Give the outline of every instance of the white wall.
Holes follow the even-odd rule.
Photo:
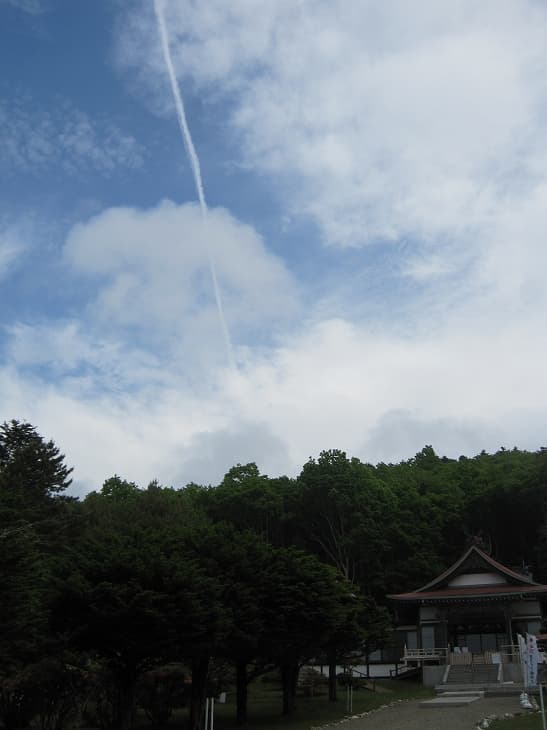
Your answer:
[[[478,586],[481,585],[500,585],[507,584],[507,580],[502,576],[497,573],[491,572],[493,573],[472,573],[459,575],[452,579],[448,584],[449,587]]]

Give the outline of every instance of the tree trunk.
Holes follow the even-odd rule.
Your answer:
[[[197,658],[192,661],[192,680],[190,700],[189,730],[199,730],[205,703],[209,662],[209,657],[202,658]]]
[[[31,716],[30,714],[27,719],[28,710],[25,706],[24,697],[16,691],[2,690],[0,693],[0,719],[5,730],[18,730],[19,728],[26,727],[30,724]]]
[[[246,662],[238,662],[236,666],[236,721],[238,725],[244,725],[247,721],[247,710],[248,688],[247,666]]]
[[[127,669],[118,677],[118,685],[116,699],[116,706],[114,709],[114,728],[121,730],[130,730],[133,724],[135,704],[136,680],[136,669],[132,667]]]
[[[335,652],[329,652],[328,659],[328,693],[329,701],[333,702],[337,701],[337,688],[336,665],[336,656]]]
[[[293,713],[296,708],[296,704],[295,700],[296,696],[296,689],[298,677],[298,662],[289,662],[281,666],[281,672],[283,696],[283,715],[289,715]]]

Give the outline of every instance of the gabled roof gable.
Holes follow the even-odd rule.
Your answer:
[[[505,579],[505,581],[511,585],[519,585],[534,586],[538,584],[528,577],[516,572],[496,561],[475,545],[472,545],[454,564],[443,573],[429,583],[416,590],[415,593],[427,592],[433,590],[438,590],[442,588],[446,588],[451,580],[456,576],[466,573],[489,572],[495,572]]]

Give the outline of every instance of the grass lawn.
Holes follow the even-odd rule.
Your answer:
[[[491,730],[541,730],[543,729],[541,714],[539,713],[534,713],[529,715],[523,715],[513,718],[505,720],[499,720],[492,723]]]
[[[313,697],[297,696],[297,710],[291,717],[282,717],[281,712],[281,693],[278,683],[264,683],[259,681],[249,687],[249,708],[247,729],[252,730],[307,730],[311,727],[326,724],[343,718],[346,714],[346,689],[341,687],[338,694],[339,698],[336,703],[329,703],[325,687],[321,687],[321,693]],[[407,699],[429,697],[434,694],[432,690],[415,683],[391,681],[376,682],[377,692],[364,689],[355,689],[353,695],[353,714],[357,714],[370,710],[399,699]],[[235,693],[228,693],[228,702],[223,705],[215,702],[214,730],[232,730],[235,726]],[[181,727],[181,715],[172,719],[172,724]]]

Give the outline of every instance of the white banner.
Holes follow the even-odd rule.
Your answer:
[[[529,687],[537,687],[539,654],[537,644],[536,635],[526,634],[526,640],[528,660],[527,662],[528,684]]]

